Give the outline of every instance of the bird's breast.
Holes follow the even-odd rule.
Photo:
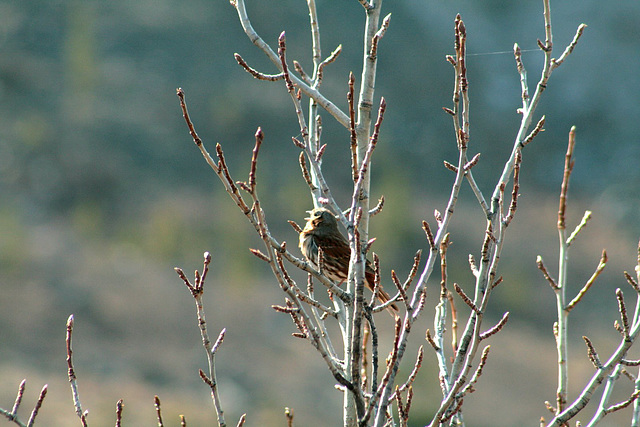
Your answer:
[[[317,264],[318,245],[317,244],[313,233],[301,232],[299,239],[299,246],[304,256],[313,264]]]

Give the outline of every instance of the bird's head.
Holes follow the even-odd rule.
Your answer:
[[[325,208],[315,208],[315,209],[308,211],[309,217],[305,218],[309,224],[311,224],[315,227],[326,227],[337,228],[337,219],[330,211]]]

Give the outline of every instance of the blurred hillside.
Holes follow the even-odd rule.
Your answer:
[[[295,242],[297,237],[285,220],[300,221],[311,204],[290,138],[300,132],[284,85],[256,81],[236,64],[232,54],[239,51],[252,67],[271,74],[275,69],[245,36],[228,1],[192,0],[123,1],[27,0],[0,4],[0,407],[11,406],[20,380],[26,377],[29,403],[46,381],[51,387],[40,416],[42,425],[63,426],[76,422],[66,379],[64,327],[68,314],[76,314],[75,353],[82,402],[91,412],[92,426],[112,425],[114,402],[123,397],[128,425],[153,425],[153,394],[159,395],[172,426],[183,412],[191,426],[214,422],[208,391],[196,374],[206,363],[189,294],[172,270],[175,265],[190,271],[201,267],[202,252],[211,251],[214,261],[207,292],[207,316],[212,336],[225,326],[229,330],[217,361],[223,401],[231,424],[245,411],[250,425],[282,423],[284,406],[294,407],[299,425],[318,425],[342,401],[326,369],[309,344],[291,338],[292,322],[269,308],[283,297],[265,267],[246,250],[260,244],[194,146],[184,126],[174,88],[184,87],[195,126],[210,151],[221,142],[235,179],[245,179],[258,125],[266,132],[258,171],[261,199],[277,239]],[[495,320],[510,310],[512,322],[495,340],[480,392],[469,398],[469,413],[479,413],[474,426],[530,424],[546,413],[542,401],[554,399],[553,294],[535,267],[535,256],[541,253],[552,272],[557,262],[556,209],[568,130],[577,125],[576,165],[570,189],[569,226],[578,223],[585,208],[594,210],[594,218],[572,249],[571,275],[575,293],[594,270],[604,247],[611,261],[594,291],[572,315],[573,355],[583,354],[582,334],[596,335],[602,352],[616,344],[609,328],[616,316],[615,287],[625,288],[622,270],[633,270],[640,227],[640,146],[637,139],[640,123],[640,40],[636,29],[640,16],[640,2],[551,2],[556,58],[583,21],[589,25],[575,52],[554,74],[537,112],[547,116],[545,131],[524,151],[519,212],[510,230],[501,273],[506,277],[492,305]],[[457,158],[451,120],[440,108],[451,104],[452,70],[444,58],[453,51],[453,18],[460,12],[467,27],[472,130],[470,152],[483,154],[474,172],[483,191],[491,192],[519,125],[520,83],[511,51],[515,41],[521,46],[531,89],[537,81],[542,59],[535,38],[544,39],[541,1],[401,1],[384,3],[384,12],[392,12],[391,25],[380,46],[376,96],[386,97],[388,107],[373,167],[373,198],[385,194],[386,208],[371,224],[386,275],[393,268],[406,275],[415,250],[427,247],[419,223],[444,207],[452,177],[441,162]],[[324,56],[342,43],[343,55],[325,70],[322,93],[345,109],[348,71],[359,75],[363,17],[359,2],[317,0]],[[279,32],[287,31],[288,57],[312,70],[306,3],[300,0],[246,1],[254,28],[273,46]],[[450,276],[464,287],[472,285],[466,256],[479,253],[485,223],[471,191],[466,187],[451,229]],[[350,198],[348,133],[323,113],[323,140],[328,143],[324,166],[335,165],[328,177],[340,204]],[[428,353],[418,390],[424,396],[439,396],[433,355]],[[428,417],[436,398],[423,396],[422,413],[415,409],[415,426]],[[576,390],[590,370],[586,357],[572,373]],[[500,366],[527,380],[506,384]],[[504,406],[514,407],[500,420],[491,419]],[[432,310],[427,309],[421,328],[430,327]],[[496,401],[481,395],[485,385]]]

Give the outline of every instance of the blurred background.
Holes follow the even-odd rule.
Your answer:
[[[296,161],[299,153],[290,140],[300,132],[284,84],[256,81],[236,64],[232,54],[239,51],[251,66],[269,74],[276,70],[245,35],[228,1],[190,0],[123,1],[27,0],[0,2],[0,407],[11,408],[19,382],[28,379],[21,415],[26,418],[43,384],[49,383],[49,394],[39,415],[40,425],[65,426],[77,424],[66,375],[64,335],[67,316],[75,314],[74,355],[82,401],[92,426],[113,426],[115,402],[123,397],[125,425],[154,425],[153,395],[160,395],[166,425],[178,425],[182,413],[190,426],[213,424],[215,417],[208,390],[197,375],[206,365],[191,295],[172,270],[176,265],[188,272],[201,268],[203,251],[214,256],[205,296],[210,335],[226,326],[228,334],[216,360],[221,396],[229,425],[247,411],[247,425],[283,425],[285,405],[294,409],[297,425],[339,425],[342,398],[322,360],[308,343],[291,337],[292,321],[269,308],[284,298],[265,265],[247,251],[261,243],[190,140],[174,89],[184,88],[192,118],[209,151],[221,142],[235,180],[246,180],[256,127],[265,132],[258,173],[260,196],[275,237],[294,245],[298,238],[286,220],[301,222],[312,202]],[[524,151],[518,214],[510,227],[500,269],[505,282],[495,290],[486,328],[510,311],[508,327],[490,340],[491,354],[477,391],[465,400],[466,421],[469,426],[533,425],[546,413],[543,400],[555,401],[556,371],[552,325],[555,318],[555,297],[534,263],[540,253],[557,278],[557,202],[569,128],[577,125],[576,163],[570,189],[568,226],[571,230],[589,208],[594,217],[571,248],[569,298],[574,295],[593,272],[605,247],[611,260],[595,286],[570,317],[570,398],[574,398],[593,371],[580,336],[589,335],[603,358],[619,343],[611,324],[618,316],[614,290],[621,286],[630,305],[632,292],[621,273],[636,266],[640,203],[639,132],[640,2],[626,0],[608,3],[588,0],[552,3],[555,57],[559,56],[581,22],[589,25],[575,51],[552,76],[535,118],[546,115],[545,131]],[[391,268],[406,276],[416,251],[427,247],[420,225],[424,218],[434,226],[433,210],[444,210],[453,176],[441,163],[456,160],[456,146],[450,118],[440,107],[451,106],[453,72],[444,55],[453,53],[453,19],[460,12],[467,26],[471,116],[470,154],[483,153],[473,172],[486,197],[492,192],[519,126],[520,84],[512,53],[513,42],[520,43],[532,93],[544,59],[535,42],[544,38],[542,1],[405,1],[385,2],[383,14],[392,13],[391,25],[380,46],[376,97],[385,96],[388,106],[373,166],[372,197],[386,196],[385,210],[370,224],[387,282]],[[348,71],[360,75],[364,14],[358,1],[317,0],[324,56],[342,43],[344,53],[325,71],[322,92],[345,110]],[[297,59],[309,73],[312,69],[306,3],[298,0],[248,1],[247,8],[256,31],[275,48],[278,33],[286,29],[289,60]],[[450,230],[449,277],[471,293],[473,281],[467,265],[468,254],[479,255],[485,223],[472,191],[465,185]],[[346,207],[350,196],[349,134],[324,112],[325,171],[338,202]],[[415,389],[411,425],[425,425],[440,401],[435,357],[429,347]],[[401,377],[409,372],[426,328],[431,328],[439,278],[429,284],[429,305],[417,326]],[[628,424],[628,412],[608,417],[601,425]],[[631,394],[632,382],[622,378],[616,400]],[[381,314],[379,329],[389,329],[391,321]],[[458,303],[461,319],[468,312]]]

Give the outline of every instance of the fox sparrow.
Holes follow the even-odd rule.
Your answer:
[[[336,217],[329,210],[322,208],[316,208],[311,211],[304,228],[299,235],[299,246],[302,253],[313,266],[318,267],[318,249],[321,248],[323,253],[323,273],[331,280],[341,283],[347,280],[350,258],[350,249],[348,241],[339,231]],[[375,272],[367,259],[365,270],[366,283],[369,289],[373,291]],[[379,286],[377,297],[383,303],[388,301],[391,297]],[[397,312],[397,306],[392,304],[389,311]]]

